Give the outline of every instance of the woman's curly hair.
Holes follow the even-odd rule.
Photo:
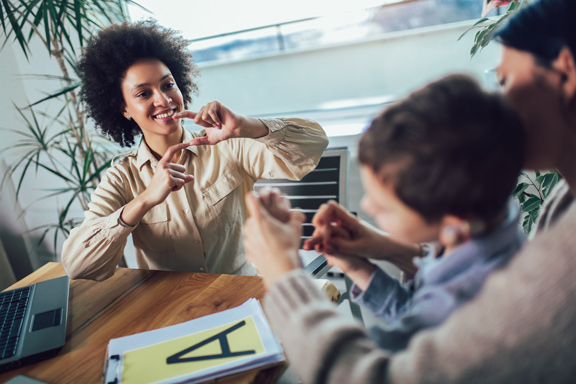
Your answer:
[[[165,64],[170,70],[183,96],[184,107],[192,101],[192,94],[196,94],[198,89],[193,80],[199,72],[187,47],[189,43],[175,31],[158,25],[156,21],[147,20],[135,23],[124,23],[111,26],[100,31],[90,42],[81,57],[78,66],[83,85],[80,93],[88,116],[94,119],[97,128],[123,147],[134,145],[136,136],[141,133],[139,126],[132,120],[127,120],[122,113],[125,103],[121,88],[121,83],[127,69],[139,59],[154,58]]]

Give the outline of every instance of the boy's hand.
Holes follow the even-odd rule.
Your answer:
[[[325,257],[329,265],[339,268],[344,273],[348,275],[350,273],[364,268],[369,265],[373,264],[366,259],[357,257],[337,256],[326,254],[325,253]]]
[[[369,285],[371,277],[376,267],[374,264],[363,258],[355,257],[335,256],[326,254],[325,256],[328,264],[340,268],[363,292],[367,289]]]
[[[361,221],[334,201],[330,201],[319,208],[312,221],[315,228],[313,235],[303,243],[303,250],[315,250],[320,253],[328,254],[332,256],[366,258],[384,260],[391,262],[403,271],[409,276],[413,276],[417,270],[412,261],[414,256],[420,256],[421,252],[420,245],[399,243],[382,232]]]
[[[377,255],[378,247],[378,238],[383,236],[365,225],[355,216],[350,213],[334,201],[330,201],[319,208],[312,221],[315,230],[311,238],[306,240],[303,246],[305,250],[315,250],[320,253],[325,253],[337,256],[353,256],[371,258]]]

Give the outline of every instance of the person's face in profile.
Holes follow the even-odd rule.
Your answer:
[[[435,224],[428,223],[422,216],[402,202],[395,193],[391,184],[382,182],[381,178],[368,166],[361,166],[361,175],[365,190],[365,194],[361,201],[361,206],[363,210],[374,218],[379,227],[397,240],[407,243],[416,243],[434,241],[438,239],[441,227],[439,223]]]
[[[150,58],[139,60],[129,67],[121,83],[121,87],[125,102],[124,117],[133,119],[138,125],[142,131],[146,140],[149,144],[156,140],[166,140],[166,136],[173,138],[176,143],[181,137],[180,119],[172,119],[173,114],[183,110],[183,97],[168,67],[157,59]]]
[[[525,133],[525,150],[524,167],[530,169],[546,169],[555,167],[557,163],[557,156],[562,156],[563,143],[567,142],[564,137],[562,131],[563,122],[561,121],[563,114],[561,102],[561,83],[560,74],[551,67],[549,68],[538,64],[532,54],[504,46],[501,63],[497,70],[504,95],[523,121]]]

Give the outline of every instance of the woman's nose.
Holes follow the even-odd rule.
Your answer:
[[[172,100],[168,95],[163,92],[159,92],[156,94],[155,101],[154,99],[155,106],[168,106],[172,101]]]

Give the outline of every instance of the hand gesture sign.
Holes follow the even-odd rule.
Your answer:
[[[233,113],[232,111],[217,101],[213,101],[202,107],[198,112],[186,111],[179,112],[174,115],[174,119],[185,118],[193,119],[194,123],[205,128],[206,135],[203,137],[195,138],[188,143],[191,145],[214,145],[227,139],[244,137],[249,138],[255,138],[268,135],[268,128],[261,122],[257,119],[247,117]]]
[[[184,111],[175,114],[173,118],[186,118],[193,119],[194,123],[205,128],[206,136],[194,139],[189,143],[192,145],[213,145],[233,137],[238,137],[239,117],[227,108],[217,101],[213,101],[202,107],[198,112]]]
[[[154,175],[150,184],[146,189],[144,193],[148,202],[152,205],[157,205],[163,202],[171,192],[181,189],[183,185],[193,180],[193,176],[185,173],[186,169],[183,165],[173,163],[172,159],[176,153],[190,146],[190,143],[182,143],[169,147],[163,156],[159,161],[156,167]]]

